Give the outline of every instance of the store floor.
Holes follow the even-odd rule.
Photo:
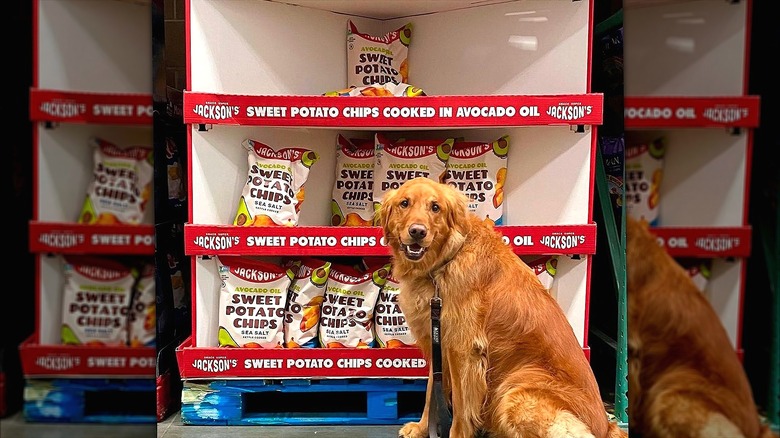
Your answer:
[[[0,438],[129,438],[155,438],[156,424],[94,424],[48,423],[35,423],[26,421],[21,411],[0,419]]]
[[[202,426],[184,425],[178,412],[155,425],[111,424],[30,423],[25,420],[20,411],[0,420],[0,437],[5,438],[152,438],[240,438],[289,438],[306,437],[329,438],[396,438],[399,426],[395,425],[389,426]]]
[[[278,438],[291,438],[306,437],[329,438],[397,438],[400,425],[384,426],[204,426],[184,425],[181,420],[180,414],[176,412],[157,425],[157,438]]]

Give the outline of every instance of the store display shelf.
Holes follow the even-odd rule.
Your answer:
[[[751,252],[751,226],[735,227],[679,227],[663,226],[661,227],[654,227],[650,230],[657,236],[659,244],[665,247],[670,255],[677,257],[698,257],[702,258],[721,257],[748,257]]]
[[[676,96],[626,96],[624,102],[624,121],[626,129],[639,128],[712,127],[755,128],[759,123],[760,96],[724,96],[702,97]]]
[[[30,117],[31,121],[48,122],[81,123],[98,124],[111,124],[151,126],[153,109],[152,95],[148,93],[105,93],[72,91],[31,88],[30,93]]]
[[[391,348],[315,348],[277,349],[194,347],[190,336],[177,348],[176,353],[180,375],[183,380],[245,378],[285,379],[292,378],[428,378],[428,365],[419,348],[415,347]],[[590,360],[590,347],[584,347],[582,353]]]
[[[156,352],[156,347],[136,347],[75,345],[49,345],[39,344],[35,334],[23,342],[19,348],[23,372],[27,378],[60,377],[76,377],[95,378],[99,377],[114,378],[155,378]]]
[[[155,233],[153,225],[104,225],[29,221],[29,243],[30,251],[34,253],[91,254],[154,255],[155,245]]]
[[[188,223],[184,228],[185,254],[192,256],[229,255],[276,256],[313,256],[325,254],[333,256],[387,256],[391,253],[384,242],[381,227],[351,227],[317,226],[277,227],[244,227],[228,225],[205,225]],[[596,243],[596,223],[576,225],[497,226],[505,241],[518,255],[586,255],[595,253]]]
[[[247,125],[289,127],[371,128],[380,129],[428,129],[490,127],[509,127],[547,125],[552,126],[567,125],[571,126],[600,125],[603,120],[603,95],[599,93],[564,95],[499,95],[463,96],[371,97],[367,96],[337,97],[330,96],[234,95],[184,91],[184,123],[201,125],[204,129],[209,125]]]
[[[187,338],[177,349],[176,353],[181,377],[186,380],[199,379],[260,378],[424,378],[428,376],[427,362],[418,348],[412,347],[387,349],[383,348],[346,348],[332,349],[318,348],[276,349],[193,347],[191,338]]]

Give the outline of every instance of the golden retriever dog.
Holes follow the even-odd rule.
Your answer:
[[[473,438],[478,431],[492,437],[555,438],[624,438],[628,434],[609,421],[593,372],[563,311],[532,271],[503,241],[499,232],[468,211],[466,196],[455,188],[426,178],[415,178],[386,194],[378,213],[386,242],[391,250],[393,274],[400,282],[399,304],[424,355],[431,362],[431,335],[430,300],[437,290],[442,301],[441,324],[443,388],[453,414],[450,437]],[[408,422],[398,432],[402,438],[428,437],[429,407],[427,401],[420,422]],[[427,397],[430,401],[433,380],[429,375]]]
[[[644,220],[629,219],[626,226],[629,371],[629,422],[631,434],[644,438],[764,438],[777,437],[760,420],[749,383],[744,370],[721,322],[704,294],[699,291],[687,272],[660,246]]]

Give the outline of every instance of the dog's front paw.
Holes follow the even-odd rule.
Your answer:
[[[404,425],[399,431],[398,438],[428,438],[428,432],[427,427],[423,427],[422,423],[416,422],[409,422]]]

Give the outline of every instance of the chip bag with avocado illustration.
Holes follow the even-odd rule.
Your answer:
[[[659,137],[650,142],[641,142],[626,144],[625,149],[625,171],[626,179],[624,185],[626,200],[627,214],[636,219],[645,219],[651,226],[658,225],[659,219],[660,186],[662,181],[664,160],[666,146],[664,137]]]
[[[136,270],[116,260],[101,257],[68,255],[64,257],[63,268],[65,282],[63,293],[61,340],[64,345],[127,346],[128,318],[133,288],[138,274]]]
[[[321,310],[319,334],[320,344],[323,348],[343,348],[347,347],[362,348],[374,347],[373,326],[373,313],[380,288],[384,285],[385,279],[380,277],[370,270],[362,273],[349,265],[331,265]]]
[[[492,142],[460,141],[455,142],[446,165],[447,168],[445,182],[459,190],[469,198],[468,209],[491,225],[502,225],[504,210],[504,188],[507,172],[507,158],[509,147],[509,136],[505,135]]]
[[[238,256],[214,256],[222,283],[220,289],[218,343],[219,347],[276,348],[283,348],[284,336],[283,327],[288,290],[294,274],[291,270],[267,261]]]
[[[146,146],[136,146],[122,147],[101,138],[93,137],[89,140],[93,148],[93,178],[87,189],[85,200],[77,222],[84,224],[140,224],[144,219],[144,214],[152,194],[153,164],[153,148]]]
[[[338,226],[369,226],[373,224],[374,211],[373,206],[374,162],[374,143],[373,139],[365,140],[355,139],[349,140],[339,133],[337,137],[336,158],[336,175],[332,192],[331,209],[331,225]]]
[[[374,335],[379,348],[395,348],[415,346],[417,341],[406,322],[406,317],[397,302],[400,290],[400,284],[392,275],[392,266],[389,262],[373,269],[374,277],[386,279],[384,285],[379,292],[375,306],[374,325]]]
[[[156,339],[156,300],[155,277],[155,267],[153,263],[147,263],[143,265],[139,278],[133,288],[130,310],[128,317],[128,325],[129,345],[132,347],[149,346],[154,346]]]
[[[359,87],[389,83],[408,83],[409,71],[408,57],[412,31],[412,24],[408,23],[398,29],[388,32],[383,35],[372,35],[359,31],[354,22],[350,19],[348,22],[346,39],[347,45],[347,87]]]
[[[324,298],[325,289],[330,271],[331,263],[311,257],[304,257],[296,262],[291,268],[296,274],[289,289],[284,324],[284,345],[288,348],[311,348],[319,346],[318,331],[322,305]]]
[[[373,202],[374,212],[378,211],[385,193],[392,189],[396,189],[406,181],[419,177],[424,177],[441,183],[445,183],[446,167],[455,139],[451,138],[428,140],[404,139],[393,141],[381,133],[375,133],[375,157],[373,195]],[[376,214],[374,224],[378,226]]]
[[[315,152],[305,148],[293,147],[276,150],[267,145],[251,139],[246,139],[242,143],[248,154],[248,176],[242,192],[233,225],[244,226],[297,226],[300,208],[304,200],[304,188],[311,166],[320,158]]]

